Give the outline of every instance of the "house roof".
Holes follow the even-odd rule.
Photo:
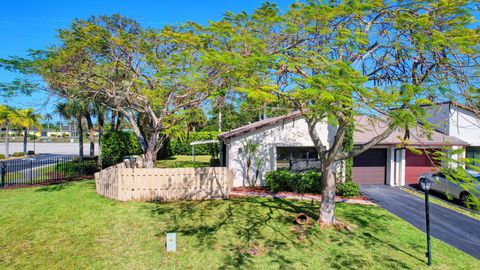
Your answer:
[[[409,145],[416,146],[432,146],[455,145],[464,146],[470,144],[456,137],[446,135],[434,130],[429,139],[424,129],[419,124],[417,127],[409,130],[409,140],[408,138]],[[366,143],[376,136],[383,132],[387,128],[387,124],[379,119],[375,119],[367,116],[356,116],[356,129],[354,133],[354,143],[357,145],[361,145]],[[396,145],[402,143],[406,131],[402,129],[397,129],[389,136],[386,139],[379,143],[379,145]]]
[[[220,134],[219,137],[221,139],[226,139],[255,131],[264,127],[272,125],[292,119],[300,116],[303,114],[299,111],[295,111],[295,112],[280,116],[261,120],[241,127],[236,128],[227,132]]]
[[[474,113],[478,115],[480,115],[480,110],[477,109],[470,106],[459,103],[455,101],[447,101],[443,102],[440,102],[435,104],[438,105],[449,104],[463,109]],[[431,105],[427,105],[425,106],[429,106]]]
[[[420,125],[414,129],[410,129],[410,145],[417,146],[422,146],[426,145],[430,146],[453,145],[468,145],[468,143],[456,137],[446,135],[437,131],[433,131],[431,138],[427,138],[426,134],[422,129]],[[360,145],[368,142],[372,138],[383,132],[387,128],[387,124],[383,121],[366,116],[356,116],[356,129],[354,133],[354,143]],[[252,132],[256,130],[303,116],[299,110],[285,115],[266,119],[249,124],[232,130],[219,135],[219,139],[226,139],[235,137]],[[378,145],[393,145],[400,144],[404,136],[404,130],[396,130]]]

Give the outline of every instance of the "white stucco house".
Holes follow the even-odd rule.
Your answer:
[[[427,111],[431,116],[428,120],[432,123],[436,125],[436,130],[442,133],[450,136],[454,136],[468,143],[465,153],[466,157],[480,159],[480,111],[465,105],[457,103],[459,102],[448,101],[448,102],[439,103],[433,106],[428,106]],[[480,166],[478,162],[476,166]]]
[[[232,170],[235,177],[234,186],[247,186],[246,176],[248,172],[251,179],[255,177],[255,168],[251,168],[247,173],[246,158],[244,148],[247,140],[259,144],[256,154],[256,158],[261,158],[263,162],[258,179],[257,185],[264,185],[264,177],[267,172],[282,168],[296,171],[300,171],[318,167],[317,153],[308,133],[307,125],[300,112],[295,112],[290,114],[263,120],[241,127],[234,129],[219,136],[221,148],[221,163]],[[444,146],[451,146],[455,148],[469,146],[469,143],[457,137],[437,131],[428,140],[420,128],[416,130],[411,130],[410,143],[409,145],[422,150],[422,155],[415,154],[400,145],[404,135],[403,131],[397,131],[373,148],[354,158],[353,173],[353,181],[363,184],[384,184],[394,186],[400,186],[416,183],[419,175],[424,172],[429,172],[437,169],[438,164],[433,164],[428,153]],[[386,124],[379,120],[373,120],[362,115],[356,118],[356,130],[354,134],[354,143],[361,146],[386,128]],[[327,148],[332,144],[337,127],[321,122],[316,128]]]

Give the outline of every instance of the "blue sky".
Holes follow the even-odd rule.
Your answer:
[[[0,58],[5,58],[9,56],[25,56],[28,49],[43,49],[56,43],[56,29],[68,27],[71,21],[76,18],[86,18],[92,15],[100,15],[117,13],[134,18],[146,26],[159,28],[166,24],[175,24],[185,22],[189,20],[205,24],[209,20],[219,20],[225,11],[239,12],[244,11],[250,12],[260,5],[263,1],[245,0],[164,0],[151,1],[141,0],[85,0],[79,1],[55,0],[16,0],[14,1],[2,1],[0,17]],[[20,96],[0,101],[18,107],[35,107],[42,115],[51,110],[55,100],[44,93],[37,93],[30,97]],[[0,82],[7,82],[19,76],[0,69]],[[283,10],[294,0],[276,1]]]

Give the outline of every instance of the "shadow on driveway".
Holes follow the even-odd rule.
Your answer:
[[[474,219],[454,211],[432,203],[430,206],[430,212],[431,230],[432,236],[445,242],[479,259],[480,259],[480,221]],[[415,226],[420,230],[425,231],[425,213],[424,200],[397,188],[383,185],[364,185],[360,187],[362,193],[387,210]]]

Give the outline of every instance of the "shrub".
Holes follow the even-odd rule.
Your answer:
[[[98,171],[96,158],[92,159],[87,159],[87,158],[83,160],[75,160],[64,163],[58,164],[56,170],[61,173],[66,177],[73,178],[73,177],[86,176],[92,175],[96,172]]]
[[[12,156],[17,157],[21,157],[25,155],[24,152],[14,152],[12,155]]]
[[[34,155],[35,153],[35,151],[31,150],[30,150],[26,153],[29,155]]]
[[[104,167],[106,167],[117,164],[122,162],[124,156],[137,155],[142,154],[142,150],[140,145],[134,133],[129,132],[117,131],[112,131],[114,132],[109,132],[103,135],[101,142],[102,146],[102,156]]]
[[[212,140],[217,139],[219,132],[209,132],[203,131],[205,132],[193,132],[189,133],[189,138],[181,138],[174,140],[170,140],[169,145],[169,150],[165,150],[174,155],[192,155],[192,147],[189,143],[193,141]],[[206,144],[195,145],[195,155],[210,155],[214,157],[218,156],[219,151],[220,151],[218,143],[212,143]]]
[[[4,154],[0,154],[0,160],[3,159],[5,159],[6,158]]]
[[[268,189],[273,192],[284,191],[290,191],[300,193],[316,193],[320,192],[320,173],[314,171],[310,171],[305,173],[294,173],[284,170],[278,170],[267,173],[265,180]]]
[[[336,194],[345,197],[354,197],[359,195],[360,193],[360,188],[358,184],[351,181],[346,181],[346,182],[338,184],[336,188]]]
[[[212,158],[210,160],[210,166],[213,167],[220,167],[220,159]]]
[[[316,193],[320,193],[321,191],[321,175],[319,172],[313,171],[308,171],[302,175],[302,178],[301,183],[303,183],[304,192]],[[299,192],[301,191],[296,191]]]

